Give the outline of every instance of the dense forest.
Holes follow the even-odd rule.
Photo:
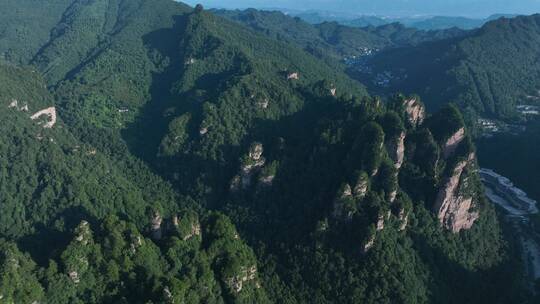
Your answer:
[[[378,54],[370,63],[376,73],[389,71],[396,75],[404,76],[392,80],[390,90],[398,90],[406,92],[414,92],[429,100],[428,109],[438,109],[449,101],[457,103],[472,117],[479,117],[513,120],[517,119],[516,104],[536,104],[538,97],[538,75],[540,68],[538,57],[540,15],[514,17],[513,19],[503,18],[490,22],[466,37],[425,43],[415,47],[391,50]]]
[[[293,43],[332,65],[346,69],[349,75],[361,81],[373,91],[383,95],[393,94],[398,91],[410,94],[418,94],[425,99],[429,110],[437,110],[449,102],[458,104],[471,124],[478,116],[512,121],[518,118],[516,104],[535,104],[539,98],[537,90],[539,85],[535,79],[538,73],[537,46],[539,41],[537,15],[507,18],[503,15],[490,16],[483,27],[469,31],[452,28],[444,30],[419,30],[396,23],[373,26],[357,27],[322,21],[316,24],[310,24],[297,17],[292,17],[277,11],[260,11],[250,9],[242,11],[216,10],[214,12],[276,39]],[[372,79],[387,74],[388,84],[381,85]],[[346,61],[353,57],[352,65]]]
[[[487,202],[477,172],[476,149],[459,108],[452,104],[428,113],[421,97],[397,94],[383,100],[369,95],[364,85],[349,77],[326,56],[320,56],[308,48],[314,42],[338,52],[345,52],[321,37],[333,24],[317,26],[317,33],[283,37],[276,32],[261,30],[171,0],[59,0],[44,2],[21,0],[0,3],[0,195],[0,303],[512,303],[534,303],[525,281],[517,248],[492,206]],[[390,41],[377,32],[385,29],[362,29],[362,35]]]
[[[352,12],[334,12],[313,10],[307,11],[289,11],[284,11],[289,15],[300,18],[305,21],[312,24],[320,24],[326,22],[336,22],[340,24],[352,27],[366,27],[371,26],[378,27],[392,23],[400,23],[407,27],[422,30],[439,30],[455,28],[466,30],[478,28],[487,22],[498,19],[502,17],[514,17],[517,15],[509,14],[495,14],[485,18],[475,18],[456,16],[423,16],[419,15],[415,16],[405,16],[397,17],[370,15],[359,15]]]
[[[283,40],[294,43],[321,59],[340,61],[346,56],[356,56],[369,50],[378,50],[415,45],[428,41],[432,41],[461,36],[467,32],[455,28],[437,31],[427,31],[410,28],[398,23],[383,24],[377,27],[372,26],[356,27],[342,25],[337,22],[330,22],[322,21],[318,24],[311,24],[298,17],[294,18],[277,11],[261,11],[253,9],[241,10],[213,10],[214,13],[240,23],[258,32],[265,34],[278,40]]]

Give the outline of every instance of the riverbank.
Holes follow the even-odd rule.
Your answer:
[[[506,218],[516,232],[516,237],[518,237],[522,248],[523,260],[525,263],[526,270],[531,282],[531,288],[534,288],[536,280],[540,279],[540,243],[530,223],[530,216],[538,214],[538,205],[536,201],[528,197],[524,191],[518,188],[507,178],[498,174],[492,170],[483,168],[479,172],[483,183],[485,187],[485,192],[488,199],[506,213]]]

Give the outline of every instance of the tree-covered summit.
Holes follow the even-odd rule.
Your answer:
[[[279,40],[209,12],[167,0],[109,0],[45,2],[25,0],[1,2],[1,12],[14,22],[0,23],[5,42],[0,72],[0,226],[0,301],[11,303],[330,303],[451,303],[506,302],[526,296],[520,283],[504,289],[507,279],[520,277],[493,208],[487,204],[478,180],[474,146],[459,110],[451,106],[436,114],[428,113],[420,97],[399,95],[384,100],[368,96],[364,86],[293,41]],[[24,19],[40,8],[51,13],[43,17],[42,29]]]

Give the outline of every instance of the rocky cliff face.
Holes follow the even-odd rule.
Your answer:
[[[244,189],[248,188],[251,184],[252,179],[253,175],[257,172],[265,165],[266,161],[263,156],[264,149],[262,144],[257,142],[252,144],[248,153],[248,154],[242,161],[240,174],[234,177],[231,183],[230,189],[233,191],[237,191],[240,189]]]
[[[387,149],[390,159],[394,162],[396,169],[400,169],[402,165],[404,160],[405,148],[405,143],[406,133],[402,132],[397,138],[390,140],[386,143]]]
[[[46,116],[48,120],[43,124],[43,128],[52,128],[56,123],[57,119],[56,108],[54,107],[49,107],[51,108],[47,108],[35,113],[31,117],[32,120],[36,120],[42,117],[42,116]]]
[[[153,217],[151,223],[151,232],[152,238],[156,240],[160,240],[162,237],[162,230],[161,226],[163,219],[160,213],[156,212]]]
[[[425,118],[426,114],[425,108],[423,104],[415,98],[410,98],[412,99],[407,99],[403,101],[403,105],[408,116],[409,121],[412,126],[418,126],[422,124]]]
[[[402,231],[406,229],[408,224],[409,217],[409,213],[405,211],[406,210],[402,208],[399,213],[398,218],[401,223],[400,224],[399,231]]]
[[[448,138],[443,147],[443,155],[445,159],[451,156],[465,137],[465,128],[463,127],[459,129],[449,138]]]
[[[334,206],[333,217],[340,221],[350,221],[354,214],[355,210],[354,205],[353,194],[350,185],[346,184],[342,186],[342,187],[338,193],[338,196],[334,202]]]
[[[256,280],[257,270],[257,266],[252,266],[250,267],[241,267],[240,271],[237,275],[227,278],[226,279],[226,283],[228,287],[232,292],[233,294],[237,294],[241,292],[244,286],[248,282]],[[257,283],[256,286],[260,286]]]
[[[463,194],[463,190],[467,187],[468,179],[464,173],[467,168],[474,165],[475,153],[470,153],[468,158],[457,163],[439,191],[437,197],[433,210],[436,214],[438,219],[444,227],[456,233],[464,229],[470,229],[479,216],[478,212],[473,210],[473,197],[467,197]]]
[[[363,199],[366,195],[369,189],[369,178],[367,174],[366,173],[363,173],[359,174],[358,178],[353,190],[355,200],[356,199]]]

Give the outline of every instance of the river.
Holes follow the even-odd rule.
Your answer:
[[[481,168],[479,173],[485,188],[486,195],[491,202],[502,208],[506,214],[509,221],[515,229],[522,247],[523,260],[526,261],[526,272],[531,279],[531,283],[540,278],[540,244],[539,239],[529,224],[530,220],[530,216],[539,212],[537,202],[529,198],[525,192],[514,186],[512,182],[507,178],[494,172],[493,170]]]

